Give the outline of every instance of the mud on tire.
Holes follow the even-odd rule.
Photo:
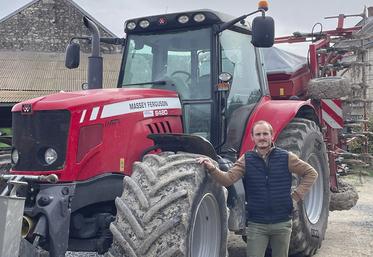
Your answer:
[[[146,155],[142,162],[134,163],[132,176],[124,179],[124,190],[122,196],[116,199],[117,214],[116,219],[109,228],[113,234],[113,244],[105,256],[148,257],[158,256],[187,257],[211,257],[226,256],[227,224],[227,213],[225,189],[214,182],[199,164],[195,161],[196,155],[184,153],[175,154],[171,153],[163,153],[159,155]]]
[[[278,146],[294,153],[314,167],[318,173],[318,177],[310,192],[309,191],[304,200],[299,202],[294,208],[293,221],[293,227],[289,251],[289,255],[304,256],[312,256],[322,244],[327,226],[329,211],[330,190],[329,189],[329,170],[326,149],[321,133],[315,122],[306,119],[298,118],[294,118],[281,133],[276,143]],[[293,175],[293,190],[299,183],[299,178]]]
[[[313,99],[336,99],[350,95],[351,89],[348,79],[341,77],[324,77],[313,79],[309,82],[307,96]]]

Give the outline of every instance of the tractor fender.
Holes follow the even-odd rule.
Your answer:
[[[310,100],[302,101],[304,100],[271,100],[268,96],[263,97],[254,110],[246,125],[245,133],[243,139],[241,147],[240,155],[254,148],[254,143],[251,137],[251,130],[254,123],[260,120],[264,120],[268,122],[272,125],[273,129],[273,141],[275,142],[278,136],[281,132],[292,119],[296,117],[309,119],[316,122],[316,124],[319,124],[319,119],[316,113],[315,109]]]
[[[206,139],[200,136],[195,135],[179,134],[151,134],[147,137],[153,141],[155,145],[144,151],[142,156],[144,156],[148,153],[153,150],[160,149],[163,151],[179,152],[179,151],[203,155],[207,156],[216,161],[218,161],[218,156],[214,148],[210,142]]]

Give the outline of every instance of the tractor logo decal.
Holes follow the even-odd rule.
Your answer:
[[[23,114],[31,114],[32,112],[32,105],[30,104],[22,104],[22,109],[21,109]]]
[[[96,119],[98,114],[99,110],[100,107],[94,107],[91,113],[90,120],[91,121]]]
[[[86,114],[86,110],[83,110],[80,120],[80,122],[81,124],[84,120]]]
[[[127,101],[120,102],[106,105],[103,106],[102,111],[100,118],[104,118],[116,116],[130,113],[139,112],[143,113],[144,118],[158,116],[163,116],[168,115],[168,109],[181,109],[181,104],[179,98],[148,98],[146,99],[139,99]],[[100,106],[93,108],[91,113],[89,117],[89,121],[97,120],[100,110]],[[79,123],[83,123],[85,119],[87,114],[87,110],[83,110],[80,119]]]
[[[101,114],[101,118],[105,118],[120,115],[131,113],[139,112],[143,113],[144,117],[148,117],[165,115],[167,113],[166,109],[181,109],[181,104],[179,98],[174,97],[172,98],[153,98],[139,99],[127,101],[120,102],[107,105],[104,106]],[[161,109],[162,113],[155,111]]]

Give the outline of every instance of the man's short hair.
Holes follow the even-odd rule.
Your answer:
[[[256,121],[253,125],[251,131],[252,136],[254,133],[254,128],[258,125],[267,125],[270,131],[271,135],[273,135],[273,129],[272,125],[268,122],[264,120],[258,120],[260,121]]]

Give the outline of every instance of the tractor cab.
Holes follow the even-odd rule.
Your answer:
[[[184,133],[199,135],[209,140],[215,147],[223,145],[227,141],[226,132],[228,127],[235,131],[235,136],[230,138],[229,146],[238,150],[244,131],[244,123],[247,119],[254,105],[258,102],[262,95],[268,92],[259,49],[252,44],[253,38],[251,26],[242,19],[232,23],[235,19],[219,13],[208,10],[199,10],[193,12],[170,14],[140,18],[127,21],[125,29],[127,36],[118,87],[123,88],[138,87],[163,89],[177,91],[182,103]],[[256,18],[267,19],[270,17],[262,16]],[[261,34],[269,31],[264,29]],[[264,43],[259,41],[258,46]]]

